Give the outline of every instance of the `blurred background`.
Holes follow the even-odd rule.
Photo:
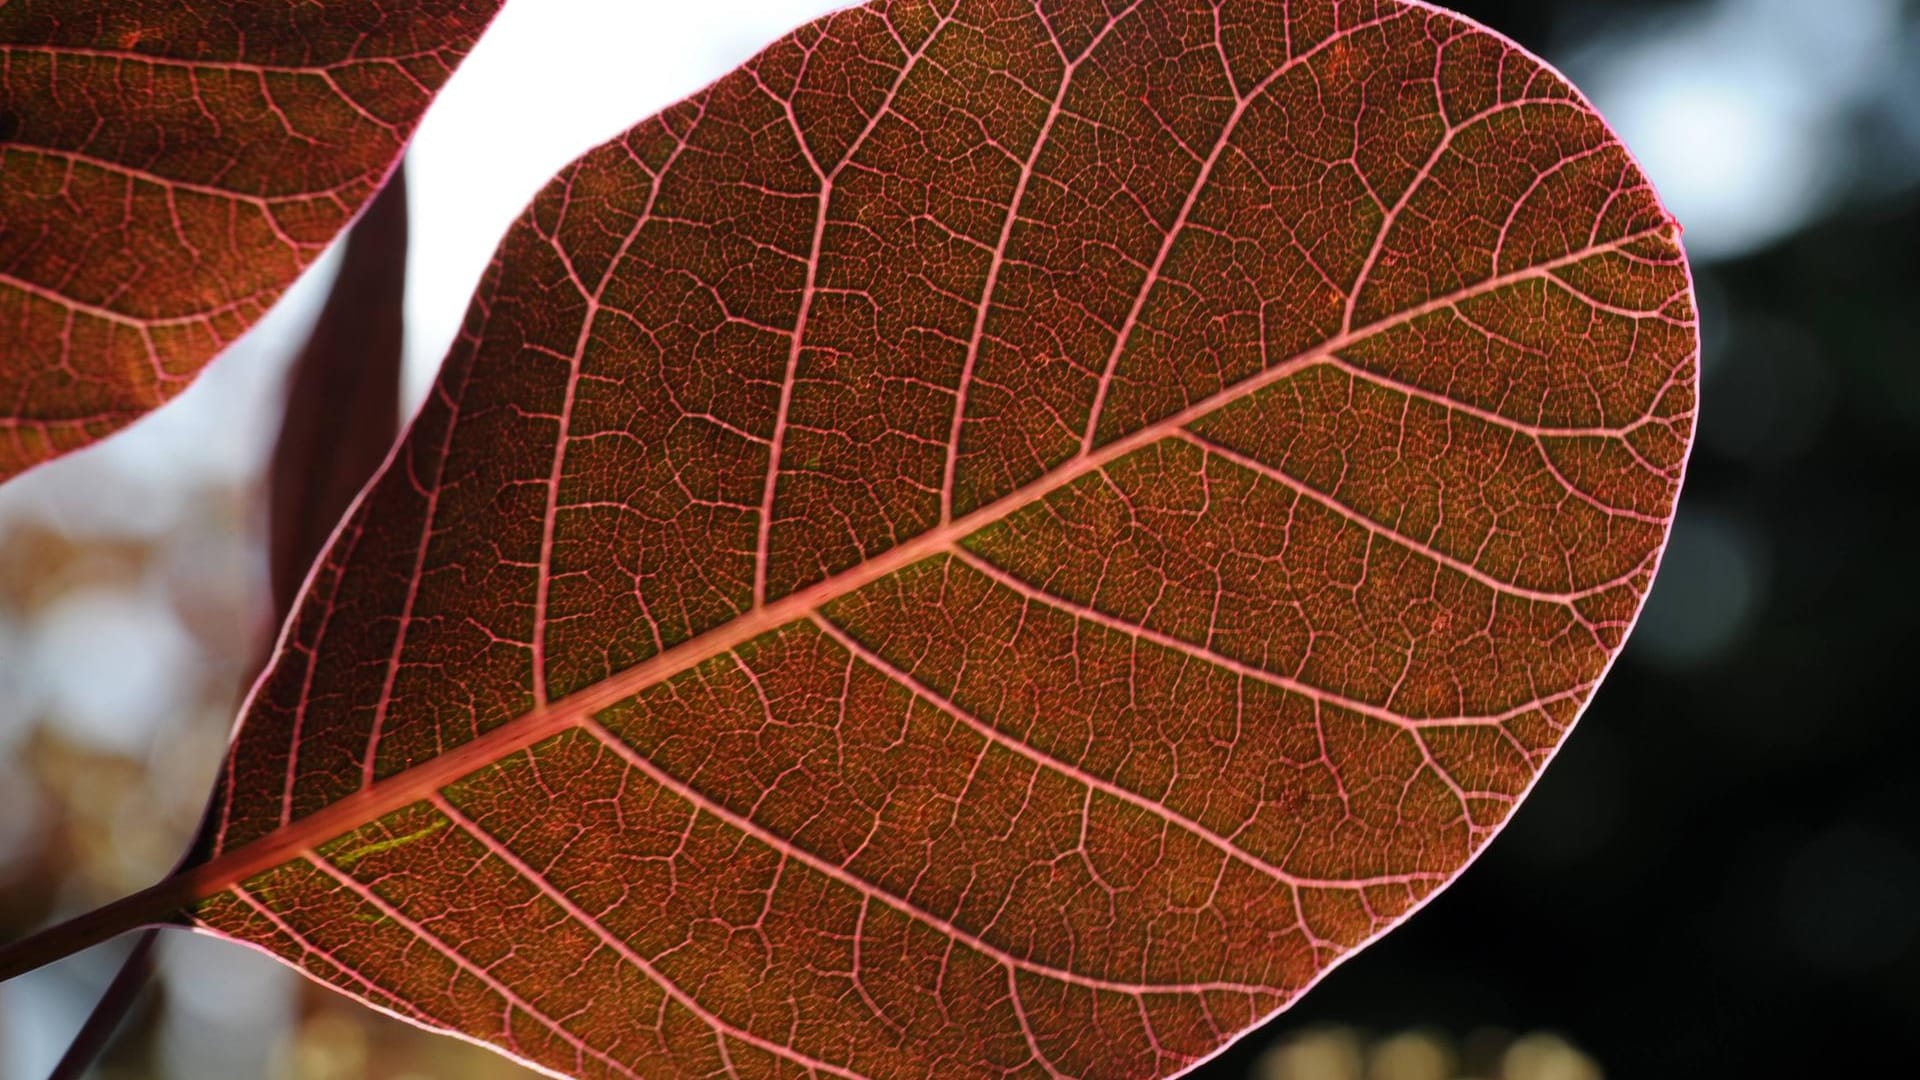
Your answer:
[[[1920,451],[1920,3],[1879,0],[1462,0],[1453,6],[1522,42],[1566,71],[1617,125],[1683,224],[1698,279],[1706,348],[1700,438],[1667,561],[1630,647],[1546,777],[1484,859],[1410,923],[1340,967],[1298,1005],[1200,1070],[1210,1080],[1583,1080],[1610,1077],[1900,1075],[1920,1064],[1920,720],[1906,685],[1919,587]],[[149,884],[167,871],[192,833],[246,678],[270,636],[262,481],[289,366],[329,289],[332,256],[179,400],[123,434],[0,488],[0,934],[9,937]],[[833,0],[512,0],[426,118],[408,161],[412,225],[406,335],[408,406],[424,392],[496,240],[530,195],[569,158],[719,75]],[[197,1080],[528,1077],[488,1052],[374,1014],[247,950],[172,932],[161,941],[159,977],[96,1074]],[[0,986],[0,1076],[33,1080],[48,1070],[120,961],[121,942]]]

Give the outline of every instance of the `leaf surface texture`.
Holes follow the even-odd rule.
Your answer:
[[[1153,1076],[1177,1073],[1269,1015],[1460,872],[1527,791],[1623,643],[1663,547],[1694,423],[1697,333],[1679,231],[1601,118],[1557,75],[1504,40],[1434,8],[1400,2],[963,2],[870,4],[803,27],[727,78],[565,169],[506,237],[428,404],[323,561],[237,734],[212,818],[213,883],[193,917],[376,1005],[570,1076]]]
[[[117,430],[185,388],[202,366],[250,327],[349,222],[396,164],[425,107],[498,8],[500,0],[354,0],[180,3],[175,0],[13,0],[0,6],[0,301],[0,479]]]

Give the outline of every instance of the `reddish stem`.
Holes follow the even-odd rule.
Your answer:
[[[177,874],[139,892],[43,930],[0,948],[0,983],[16,977],[140,927],[174,922],[178,912],[193,899],[194,879]]]

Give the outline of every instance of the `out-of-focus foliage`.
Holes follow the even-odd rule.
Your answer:
[[[1517,1036],[1495,1029],[1480,1029],[1457,1041],[1440,1032],[1418,1028],[1378,1037],[1350,1028],[1313,1028],[1282,1039],[1253,1062],[1250,1080],[1602,1080],[1602,1069],[1587,1055],[1558,1035],[1546,1031]]]

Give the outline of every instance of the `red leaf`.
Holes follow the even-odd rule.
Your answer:
[[[392,447],[398,432],[403,354],[403,306],[408,238],[407,190],[404,166],[398,166],[347,237],[339,272],[310,337],[289,373],[286,408],[268,475],[269,571],[276,622],[290,614],[305,578],[339,520]]]
[[[1423,4],[1155,1],[1125,7],[967,0],[869,6],[805,27],[723,81],[563,171],[506,238],[428,406],[329,551],[245,716],[219,793],[210,862],[67,931],[78,938],[187,902],[200,925],[257,945],[368,1002],[569,1075],[1163,1075],[1183,1070],[1275,1011],[1462,871],[1537,777],[1622,644],[1662,550],[1692,431],[1698,336],[1678,230],[1599,116],[1553,72],[1500,38]]]
[[[115,431],[184,388],[204,364],[253,324],[358,211],[394,166],[423,110],[498,7],[499,0],[329,0],[325,3],[190,4],[131,0],[13,0],[0,10],[0,319],[0,479]]]
[[[408,225],[404,163],[396,168],[347,236],[338,273],[309,338],[289,371],[287,400],[267,479],[269,577],[276,625],[290,614],[306,575],[358,491],[375,472],[395,439],[398,427],[403,337],[402,317]],[[153,971],[152,949],[160,930],[152,927],[141,934],[48,1079],[81,1078],[106,1047],[141,994]],[[184,861],[200,861],[196,851]]]

